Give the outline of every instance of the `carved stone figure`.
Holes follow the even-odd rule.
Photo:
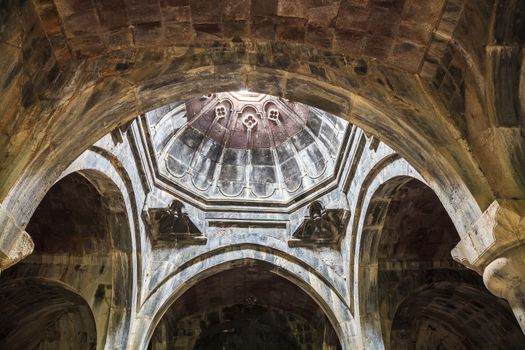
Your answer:
[[[320,201],[313,201],[309,207],[309,215],[305,217],[303,222],[292,235],[293,239],[289,240],[289,246],[333,245],[339,242],[341,238],[344,234],[349,217],[349,210],[343,209],[325,209]]]
[[[205,244],[207,240],[191,220],[187,214],[182,212],[183,204],[177,200],[173,200],[171,204],[166,208],[154,208],[148,209],[148,221],[152,229],[153,235],[156,241],[161,242],[169,241],[182,244]]]

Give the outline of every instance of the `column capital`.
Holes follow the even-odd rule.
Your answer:
[[[0,271],[4,270],[9,267],[15,264],[19,261],[32,253],[34,248],[34,244],[29,234],[18,225],[8,211],[4,207],[0,205]]]
[[[502,256],[505,251],[515,248],[525,243],[525,200],[495,200],[482,214],[472,227],[451,252],[454,259],[466,266],[482,274],[486,266],[496,259]]]
[[[508,300],[509,302],[515,298],[520,298],[524,296],[525,283],[525,245],[520,245],[505,252],[490,262],[485,268],[483,275],[484,282],[488,290],[495,295],[501,298]]]

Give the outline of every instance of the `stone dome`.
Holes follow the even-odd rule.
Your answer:
[[[189,194],[210,201],[232,201],[246,203],[256,203],[263,199],[265,204],[283,204],[296,199],[333,178],[338,166],[342,146],[346,137],[348,123],[324,111],[274,96],[248,92],[225,92],[196,97],[185,102],[166,106],[146,114],[148,138],[153,150],[158,174],[164,181]]]

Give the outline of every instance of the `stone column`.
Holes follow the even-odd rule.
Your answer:
[[[22,259],[31,254],[34,248],[34,244],[29,234],[17,225],[15,221],[8,211],[2,206],[0,206],[0,272],[13,265]]]
[[[488,290],[496,296],[506,299],[511,307],[524,333],[525,333],[525,207],[525,201],[517,200],[502,200],[493,202],[481,216],[468,233],[452,251],[452,255],[455,260],[476,271],[481,275]]]

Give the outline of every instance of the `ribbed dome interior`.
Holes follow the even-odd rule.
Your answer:
[[[262,199],[283,203],[293,199],[333,176],[340,150],[344,140],[348,123],[326,112],[298,103],[272,96],[247,92],[230,92],[205,95],[181,103],[163,107],[148,114],[149,134],[161,175],[190,192],[209,200],[239,200],[248,201]]]

